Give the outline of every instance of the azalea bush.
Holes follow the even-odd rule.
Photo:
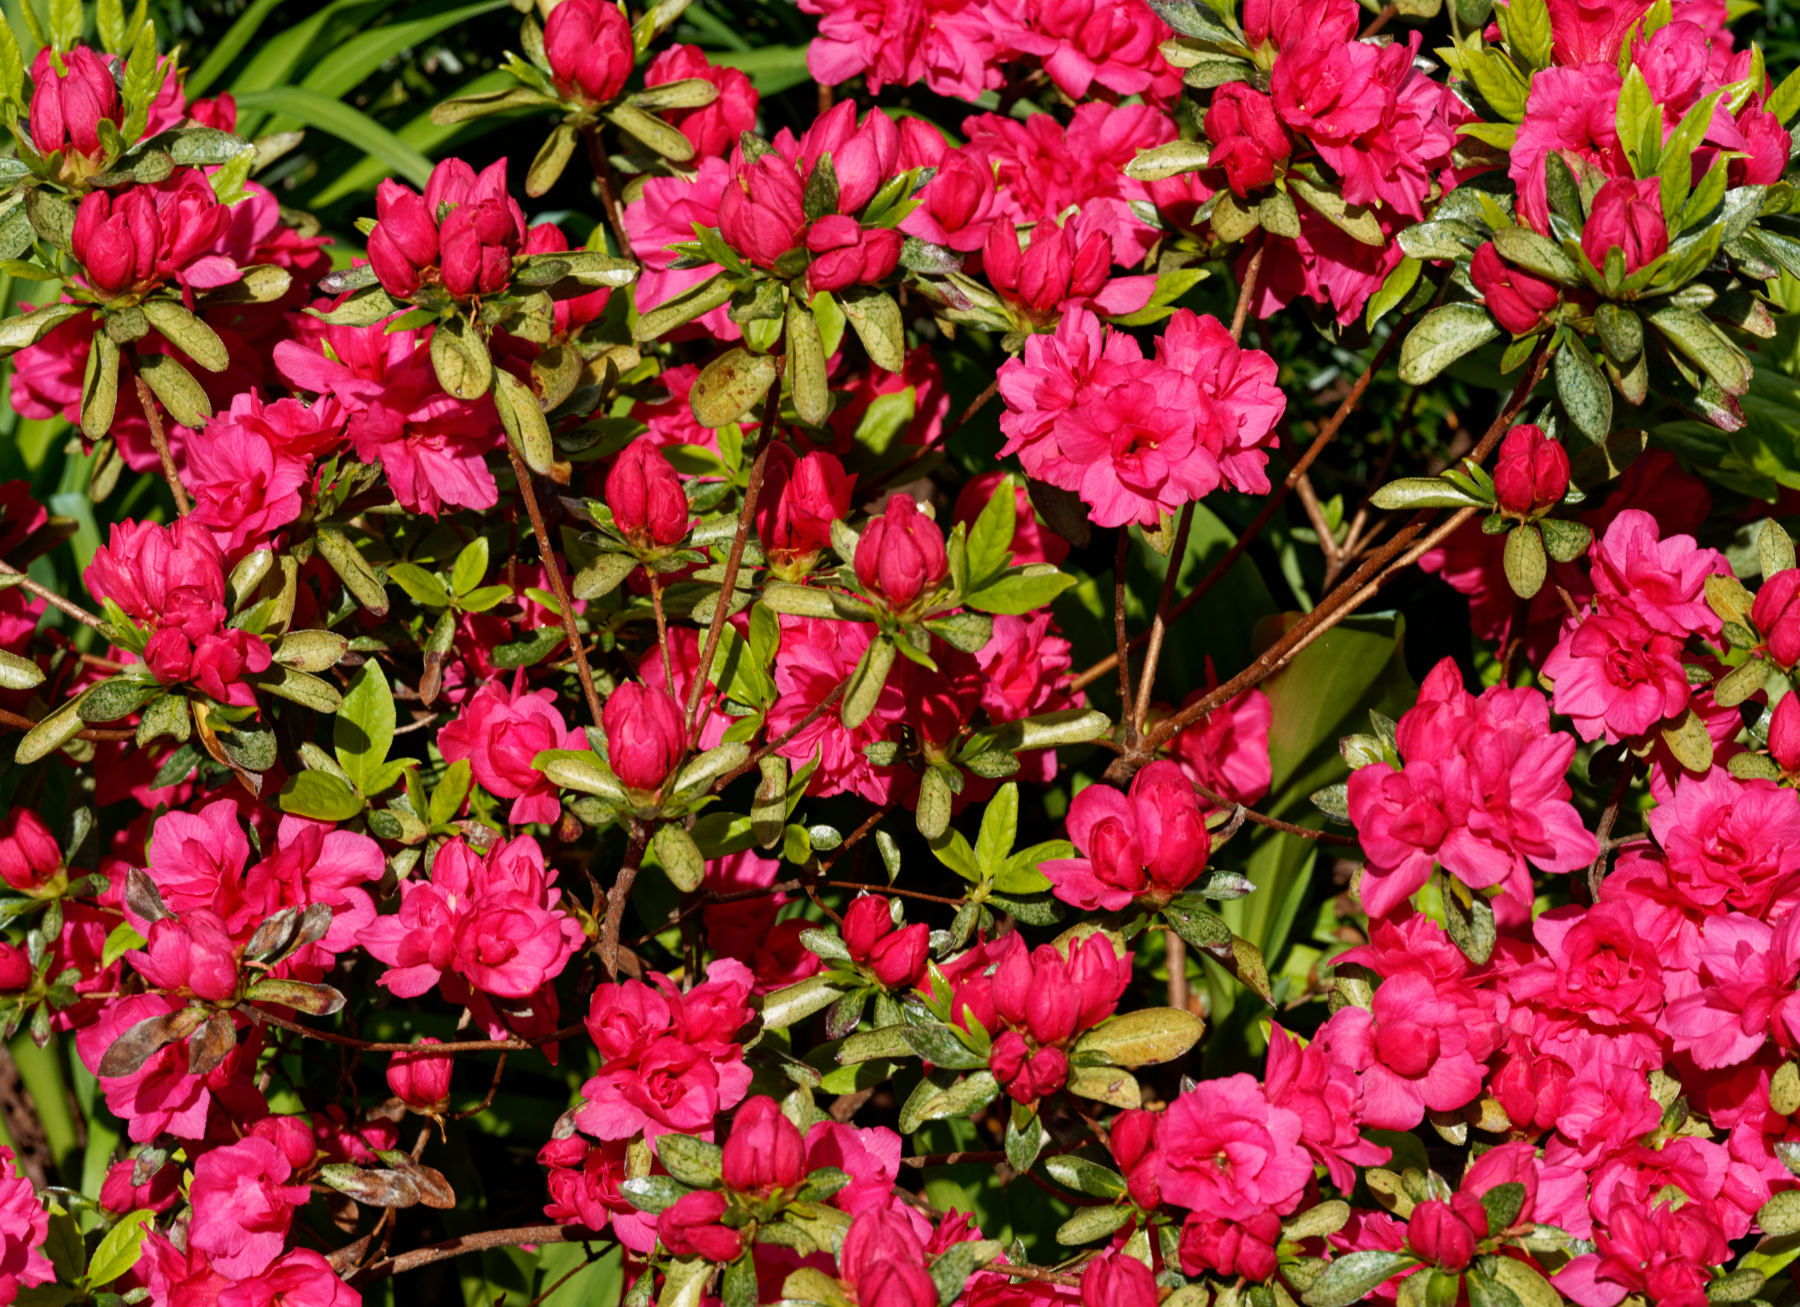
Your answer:
[[[1771,65],[1793,24],[1709,0],[1243,0],[685,0],[249,7],[12,1],[0,33],[0,358],[0,726],[0,1305],[955,1307],[1511,1307],[1790,1304],[1800,1231],[1800,643],[1800,330],[1800,78]]]

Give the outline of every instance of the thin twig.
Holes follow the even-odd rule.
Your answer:
[[[78,738],[94,741],[118,741],[134,739],[136,735],[135,729],[111,729],[87,728],[81,731]],[[0,725],[4,725],[27,732],[35,728],[39,723],[25,716],[6,710],[0,710]]]
[[[1345,422],[1358,405],[1374,377],[1400,342],[1411,320],[1398,325],[1353,385],[1331,418],[1294,463],[1282,485],[1270,496],[1257,516],[1227,552],[1199,583],[1176,604],[1168,617],[1171,624],[1202,598],[1227,574],[1280,508],[1300,478],[1340,432]],[[1117,666],[1117,653],[1112,653],[1086,669],[1071,682],[1071,692],[1082,689]],[[1147,632],[1131,643],[1133,647],[1150,639]]]
[[[619,247],[620,256],[628,258],[633,257],[621,208],[612,183],[613,173],[602,142],[598,123],[582,128],[591,166],[593,169],[605,217]]]
[[[1125,614],[1127,590],[1126,576],[1130,544],[1129,527],[1121,525],[1118,530],[1115,571],[1115,609],[1114,618],[1116,649],[1115,655],[1119,684],[1120,713],[1124,728],[1124,743],[1126,748],[1135,748],[1138,733],[1136,723],[1132,716],[1133,698],[1128,653],[1131,643],[1127,635]],[[1175,564],[1171,561],[1171,571],[1175,570]]]
[[[1156,611],[1150,628],[1148,646],[1140,675],[1136,705],[1132,712],[1132,734],[1141,734],[1145,727],[1162,650],[1175,585],[1180,573],[1194,516],[1194,503],[1183,507],[1175,538],[1168,557]]]
[[[776,373],[766,398],[762,422],[758,432],[759,448],[752,463],[736,528],[721,580],[719,597],[700,655],[685,707],[685,742],[693,739],[698,708],[730,608],[764,478],[770,451],[779,440],[779,396],[786,355],[776,356]]]
[[[1116,782],[1128,778],[1174,735],[1274,673],[1302,648],[1347,617],[1378,586],[1369,583],[1426,531],[1437,510],[1423,509],[1385,545],[1367,557],[1354,572],[1241,673],[1159,723],[1135,748],[1127,750],[1107,769],[1106,778]],[[1507,403],[1468,458],[1477,465],[1492,452],[1543,374],[1546,360],[1541,346]]]
[[[67,615],[98,631],[104,631],[103,621],[47,587],[28,577],[18,583],[19,587],[41,598]],[[0,560],[0,574],[11,575],[26,575],[19,570]]]
[[[313,1029],[277,1016],[265,1009],[242,1003],[238,1009],[253,1020],[320,1041],[369,1053],[394,1052],[417,1052],[426,1047],[432,1056],[482,1052],[526,1050],[580,1035],[586,1027],[579,1023],[561,1028],[547,1035],[493,1040],[454,1041],[433,1045],[362,1040],[332,1032]]]
[[[551,542],[535,491],[532,473],[509,437],[505,443],[514,471],[520,494],[525,504],[551,588],[560,610],[566,635],[570,643],[578,675],[593,723],[597,727],[601,725],[602,707],[576,624],[573,602],[562,577],[560,562]]]
[[[159,457],[166,480],[170,487],[179,515],[185,517],[192,511],[192,504],[180,480],[153,393],[140,374],[135,379],[136,389],[149,426],[152,443]]]
[[[618,955],[623,915],[649,839],[649,829],[646,823],[632,819],[626,854],[614,883],[609,891],[599,947],[599,956],[608,973],[609,978],[616,979],[618,970]]]
[[[1245,819],[1262,826],[1325,844],[1352,845],[1358,843],[1355,838],[1312,829],[1286,822],[1248,808],[1198,782],[1190,782],[1199,795],[1221,810],[1234,809]]]
[[[359,1286],[466,1253],[523,1245],[591,1241],[600,1236],[582,1225],[538,1225],[477,1233],[444,1241],[376,1262],[365,1268],[354,1277],[354,1283]]]

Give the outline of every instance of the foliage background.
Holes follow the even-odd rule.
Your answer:
[[[508,0],[198,0],[151,0],[150,11],[166,49],[178,40],[189,99],[231,91],[244,137],[304,129],[303,142],[256,177],[286,205],[317,216],[342,267],[363,247],[353,221],[372,213],[375,184],[390,174],[421,187],[434,160],[456,153],[478,168],[507,157],[515,196],[547,125],[542,113],[517,113],[440,128],[428,116],[440,100],[512,85],[497,64],[518,43],[519,13]],[[1479,678],[1464,596],[1416,569],[1389,590],[1391,610],[1345,621],[1262,687],[1274,700],[1273,789],[1260,810],[1288,821],[1321,823],[1307,796],[1344,775],[1335,744],[1375,709],[1395,716],[1413,701],[1417,679],[1448,654]],[[489,1110],[454,1126],[439,1163],[462,1201],[449,1213],[413,1208],[400,1220],[395,1247],[542,1219],[543,1185],[535,1150],[592,1069],[568,1044],[559,1068],[536,1056],[511,1067]],[[1431,390],[1411,397],[1388,366],[1314,474],[1328,525],[1339,529],[1391,462],[1392,474],[1431,474],[1470,448],[1504,395],[1496,347],[1465,359]],[[1284,1024],[1308,1034],[1326,1015],[1315,984],[1318,963],[1357,938],[1338,917],[1351,865],[1303,840],[1246,827],[1221,859],[1250,873],[1259,892],[1224,906],[1223,916],[1268,957]],[[1206,683],[1209,658],[1223,680],[1275,636],[1283,613],[1307,611],[1325,581],[1318,538],[1295,496],[1221,584],[1172,628],[1162,684],[1180,695]],[[39,1180],[95,1192],[120,1134],[67,1041],[39,1051],[24,1034],[0,1054],[0,1134]],[[0,388],[0,480],[25,479],[40,502],[79,525],[67,543],[30,566],[33,578],[71,594],[111,522],[129,516],[172,521],[173,507],[160,475],[129,473],[97,504],[89,494],[94,466],[64,419],[21,419]],[[1716,448],[1684,448],[1678,429],[1658,435],[1715,482],[1714,547],[1746,546],[1738,511],[1800,483],[1800,349],[1791,323],[1762,358],[1743,433],[1704,432]],[[488,1305],[615,1303],[622,1288],[616,1251],[560,1245],[469,1255],[370,1287],[366,1302]],[[801,130],[828,102],[805,68],[813,21],[787,0],[695,0],[669,35],[747,73],[761,94],[762,131]],[[1327,341],[1293,311],[1249,327],[1245,341],[1275,356],[1289,401],[1282,448],[1302,450],[1384,337],[1352,347]],[[939,1206],[972,1209],[989,1236],[1039,1249],[1070,1210],[1030,1184],[1003,1186],[990,1166],[928,1171],[924,1191]],[[1224,1075],[1260,1060],[1266,1011],[1215,966],[1188,960],[1189,978],[1210,1018],[1203,1067],[1173,1062],[1145,1090],[1172,1097],[1182,1073]],[[1078,670],[1111,652],[1112,533],[1106,532],[1064,564],[1085,580],[1056,603]],[[297,1093],[270,1103],[279,1112],[387,1096],[377,1061],[286,1058]],[[1179,579],[1184,591],[1204,576],[1256,513],[1261,500],[1220,492],[1200,507]],[[956,415],[987,386],[1003,357],[997,339],[968,331],[938,352]],[[1098,775],[1099,760],[1066,750],[1056,789],[1025,791],[1019,846],[1053,836],[1075,788]],[[572,166],[526,218],[556,221],[577,240],[607,241],[586,168]],[[1800,60],[1800,8],[1769,0],[1733,25],[1739,42],[1759,41],[1776,76]],[[937,480],[947,488],[996,465],[997,403],[952,433]],[[999,106],[993,92],[971,107],[916,88],[890,89],[879,102],[891,111],[925,117],[958,142],[964,116]],[[452,1019],[393,1005],[359,1027],[363,1039],[450,1038]],[[1128,576],[1133,630],[1142,630],[1155,606],[1166,561],[1140,547]],[[959,892],[916,835],[902,850],[908,887]],[[1228,318],[1234,303],[1230,270],[1218,265],[1181,303]],[[918,1154],[978,1146],[971,1122],[931,1122],[914,1142]],[[59,768],[44,794],[18,795],[16,778],[0,773],[0,806],[27,801],[49,815],[66,811]],[[43,302],[58,283],[17,282],[0,272],[3,311]],[[809,802],[810,819],[853,828],[863,816],[851,798]],[[911,1087],[905,1078],[880,1089],[861,1121],[891,1118]],[[672,890],[661,877],[644,878],[637,908],[660,918]],[[16,0],[0,2],[28,62],[37,48]],[[1150,982],[1168,983],[1160,932],[1149,932]],[[1096,707],[1117,710],[1111,676],[1088,688]],[[1423,1167],[1425,1146],[1410,1135],[1401,1146]],[[850,867],[852,880],[880,876],[878,863]],[[477,1060],[460,1092],[492,1072]],[[1599,799],[1578,783],[1577,799],[1591,814]],[[69,635],[82,648],[94,633],[78,626]],[[1028,94],[1013,112],[1040,111]]]

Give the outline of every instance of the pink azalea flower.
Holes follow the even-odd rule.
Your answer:
[[[268,1266],[258,1275],[222,1287],[218,1294],[219,1307],[360,1307],[361,1296],[341,1279],[322,1254],[311,1249],[297,1248],[288,1252]]]
[[[1121,4],[1098,3],[1094,0],[1014,0],[998,8],[1009,20],[1004,39],[1011,49],[1041,57],[1051,81],[1075,102],[1085,98],[1094,82],[1122,96],[1142,95],[1150,102],[1165,104],[1179,94],[1179,76],[1160,55],[1159,46],[1173,34],[1142,0],[1129,0]]]
[[[1652,629],[1681,638],[1693,632],[1716,640],[1721,621],[1706,602],[1704,588],[1707,575],[1730,576],[1730,566],[1717,550],[1698,548],[1690,535],[1679,534],[1662,537],[1656,520],[1646,511],[1630,509],[1620,513],[1591,547],[1593,583],[1596,593],[1629,603]]]
[[[498,502],[498,488],[483,459],[501,429],[490,397],[475,403],[456,399],[440,388],[429,355],[429,332],[409,329],[389,333],[379,322],[367,328],[329,326],[310,319],[301,327],[298,339],[278,342],[272,356],[283,379],[298,390],[335,397],[351,415],[347,430],[360,460],[381,462],[397,500],[409,510],[436,516],[442,506],[489,509]]]
[[[1174,1100],[1157,1127],[1158,1177],[1162,1198],[1175,1206],[1229,1220],[1246,1220],[1267,1211],[1282,1215],[1294,1210],[1312,1178],[1312,1161],[1300,1142],[1304,1122],[1298,1112],[1272,1104],[1261,1085],[1247,1073],[1206,1080]]]
[[[654,308],[713,275],[719,268],[715,263],[692,269],[673,269],[669,266],[676,258],[669,245],[693,240],[693,223],[716,228],[719,222],[719,204],[731,172],[724,158],[709,156],[698,160],[694,179],[648,177],[639,198],[624,207],[623,215],[633,253],[644,266],[634,292],[641,312]],[[741,339],[741,332],[722,307],[697,318],[691,326],[724,343]]]
[[[215,1271],[237,1280],[264,1273],[280,1253],[296,1208],[311,1200],[310,1186],[286,1184],[292,1171],[288,1158],[268,1140],[251,1136],[232,1145],[205,1153],[194,1164],[190,1198],[195,1212],[188,1233],[193,1246],[207,1254]]]
[[[192,519],[210,529],[226,560],[233,562],[251,547],[298,518],[301,510],[300,490],[308,482],[308,467],[298,459],[278,453],[266,437],[250,428],[215,418],[203,436],[188,447],[186,482],[196,498]]]
[[[1422,1122],[1426,1111],[1450,1111],[1463,1106],[1480,1094],[1484,1069],[1469,1052],[1470,1034],[1457,1005],[1444,1000],[1422,976],[1408,972],[1389,978],[1376,988],[1372,1008],[1342,1007],[1320,1032],[1333,1058],[1358,1073],[1363,1093],[1362,1120],[1368,1125],[1385,1129],[1408,1130]]]
[[[782,616],[782,642],[776,656],[773,679],[779,696],[767,715],[768,730],[779,736],[800,723],[854,668],[875,629],[868,624]],[[812,792],[824,796],[851,791],[874,803],[887,802],[896,781],[889,770],[872,768],[862,746],[887,737],[891,727],[906,715],[906,697],[898,676],[890,678],[869,718],[853,729],[842,726],[836,707],[828,709],[776,752],[799,765],[820,754]]]
[[[1276,387],[1277,364],[1263,351],[1241,349],[1218,319],[1182,309],[1172,314],[1156,344],[1157,361],[1194,379],[1212,421],[1220,430],[1219,464],[1223,481],[1235,490],[1265,495],[1270,488],[1265,469],[1268,456],[1264,450],[1276,444],[1276,428],[1285,409],[1285,395]]]
[[[1276,1024],[1271,1027],[1265,1085],[1270,1104],[1297,1112],[1303,1123],[1301,1143],[1317,1162],[1325,1166],[1335,1185],[1346,1191],[1354,1187],[1357,1167],[1380,1165],[1391,1155],[1388,1149],[1363,1138],[1360,1132],[1362,1087],[1353,1071],[1330,1057],[1324,1043],[1316,1041],[1302,1047],[1300,1041]]]
[[[1061,900],[1087,910],[1119,911],[1141,896],[1151,902],[1165,902],[1190,884],[1204,868],[1211,843],[1192,787],[1175,763],[1160,760],[1137,772],[1126,795],[1106,784],[1092,784],[1075,796],[1068,815],[1068,831],[1080,857],[1048,860],[1039,866]]]
[[[559,790],[531,766],[533,758],[547,750],[588,748],[583,732],[568,729],[556,707],[554,690],[527,691],[521,670],[508,692],[492,684],[483,686],[464,706],[459,715],[439,732],[438,746],[447,763],[468,759],[476,781],[496,796],[514,800],[507,817],[512,824],[555,823],[561,815]]]
[[[863,75],[872,94],[887,85],[908,86],[922,81],[933,93],[968,101],[1001,84],[1001,71],[993,63],[997,38],[984,6],[964,0],[802,0],[801,11],[819,16],[819,33],[808,48],[808,69],[818,82],[832,86]]]
[[[54,1267],[41,1249],[48,1236],[48,1215],[28,1179],[14,1173],[15,1158],[11,1149],[0,1145],[0,1304],[13,1302],[19,1289],[51,1283],[56,1279]]]
[[[1789,913],[1776,928],[1736,912],[1708,919],[1702,931],[1699,989],[1669,1003],[1662,1025],[1678,1052],[1687,1052],[1699,1067],[1710,1069],[1735,1065],[1754,1055],[1771,1036],[1780,1049],[1790,1050],[1800,1043],[1800,995],[1793,984],[1800,973],[1800,914]]]
[[[1578,67],[1551,67],[1534,75],[1510,157],[1509,175],[1518,187],[1520,214],[1542,234],[1550,230],[1544,160],[1553,151],[1597,167],[1610,177],[1630,175],[1617,135],[1616,116],[1607,106],[1616,105],[1623,83],[1612,56],[1602,62],[1584,63]],[[1569,11],[1577,10],[1578,0],[1559,0]],[[1606,12],[1623,14],[1623,8]]]
[[[1741,781],[1717,769],[1703,777],[1686,777],[1677,784],[1671,797],[1651,810],[1646,820],[1663,851],[1670,883],[1686,904],[1716,911],[1723,907],[1764,916],[1774,901],[1791,897],[1800,883],[1800,795],[1765,780]]]
[[[1583,740],[1605,738],[1608,744],[1643,735],[1659,724],[1681,716],[1692,694],[1680,657],[1683,639],[1654,630],[1631,604],[1602,599],[1584,619],[1569,618],[1560,642],[1545,661],[1542,672],[1556,684],[1552,701],[1557,712],[1570,716]]]

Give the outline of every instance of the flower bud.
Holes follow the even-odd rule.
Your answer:
[[[438,223],[423,198],[409,188],[390,179],[384,179],[378,186],[376,199],[377,223],[368,240],[368,256],[382,287],[391,295],[404,298],[416,292],[420,283],[420,270],[437,264],[439,250]]]
[[[435,1037],[424,1037],[418,1049],[393,1053],[386,1071],[387,1080],[392,1092],[416,1113],[440,1113],[448,1103],[453,1060],[449,1055],[428,1053],[424,1048],[441,1043]]]
[[[939,1297],[924,1261],[924,1250],[907,1216],[884,1205],[863,1211],[854,1220],[846,1236],[839,1262],[843,1279],[854,1289],[858,1307],[936,1307]]]
[[[1200,814],[1196,792],[1178,764],[1161,760],[1144,768],[1134,777],[1130,789],[1130,802],[1137,820],[1137,842],[1143,858],[1143,869],[1156,896],[1165,898],[1180,892],[1196,879],[1205,866],[1210,850],[1210,835]]]
[[[959,150],[945,153],[936,175],[918,197],[936,229],[954,249],[978,248],[997,201],[994,170],[991,163],[968,152]]]
[[[607,742],[610,765],[615,775],[629,788],[654,792],[667,778],[683,754],[683,720],[681,707],[666,692],[633,681],[620,684],[607,699],[602,712],[602,722]]]
[[[1181,1234],[1180,1261],[1185,1275],[1196,1276],[1208,1270],[1228,1278],[1240,1275],[1250,1281],[1265,1281],[1274,1273],[1277,1263],[1275,1246],[1281,1238],[1280,1219],[1273,1212],[1262,1212],[1243,1221],[1229,1221],[1197,1213],[1190,1214]]]
[[[1755,597],[1751,611],[1751,620],[1764,641],[1769,658],[1785,671],[1800,662],[1800,604],[1795,601],[1800,588],[1800,569],[1789,569],[1765,580]]]
[[[1774,708],[1768,735],[1768,743],[1771,755],[1784,772],[1793,773],[1800,772],[1800,695],[1789,693]]]
[[[831,523],[846,517],[857,477],[845,474],[841,462],[832,454],[816,450],[797,458],[786,445],[772,447],[756,512],[756,531],[771,569],[790,581],[804,574],[831,543]]]
[[[1149,1267],[1131,1254],[1118,1253],[1099,1256],[1089,1263],[1082,1276],[1080,1289],[1081,1307],[1156,1307],[1158,1295],[1154,1277]]]
[[[1531,274],[1502,260],[1491,240],[1477,250],[1471,262],[1470,277],[1476,289],[1482,294],[1486,307],[1501,327],[1515,336],[1521,336],[1536,330],[1543,324],[1544,316],[1560,304],[1560,292],[1554,283]]]
[[[1009,1029],[996,1038],[990,1051],[989,1067],[996,1079],[1016,1102],[1028,1104],[1054,1093],[1066,1083],[1068,1068],[1067,1057],[1061,1049],[1053,1047],[1031,1050],[1024,1037]]]
[[[103,1181],[99,1197],[100,1208],[110,1213],[121,1214],[147,1209],[159,1213],[173,1206],[179,1195],[179,1183],[184,1172],[180,1165],[166,1162],[153,1173],[146,1183],[139,1185],[132,1182],[137,1162],[129,1158],[111,1165]]]
[[[1455,1203],[1432,1199],[1418,1203],[1408,1221],[1408,1246],[1421,1259],[1446,1271],[1456,1272],[1465,1269],[1473,1259],[1478,1241],[1487,1235],[1487,1222],[1479,1201],[1471,1195],[1458,1194]]]
[[[153,201],[141,190],[133,189],[116,198],[109,191],[91,190],[80,202],[71,234],[72,255],[81,266],[88,286],[102,299],[111,299],[153,277],[160,232]]]
[[[59,150],[93,160],[104,152],[97,128],[101,119],[117,122],[120,116],[119,88],[104,60],[91,49],[79,45],[61,55],[66,74],[58,74],[49,48],[40,50],[31,68],[34,89],[30,106],[30,135],[37,152],[47,156]]]
[[[763,1095],[750,1100],[739,1109],[722,1152],[722,1177],[726,1188],[738,1193],[766,1196],[775,1191],[796,1188],[805,1176],[805,1145],[797,1128],[789,1121],[773,1098]]]
[[[812,223],[807,235],[807,247],[815,256],[807,271],[808,286],[815,292],[838,290],[850,285],[879,283],[896,268],[903,239],[898,231],[882,228],[863,230],[855,219],[836,215],[828,215]]]
[[[33,975],[33,968],[26,953],[14,945],[0,941],[0,992],[11,993],[21,991],[30,985]]]
[[[635,49],[629,24],[616,5],[599,0],[563,0],[551,11],[543,32],[543,45],[557,90],[567,99],[591,103],[607,102],[619,93],[635,65]]]
[[[1668,250],[1668,230],[1661,207],[1659,179],[1654,176],[1639,180],[1620,178],[1606,182],[1595,196],[1582,235],[1582,249],[1595,268],[1604,272],[1607,253],[1614,247],[1622,249],[1626,275],[1633,273]]]
[[[929,954],[929,928],[922,922],[895,930],[887,900],[875,895],[867,895],[856,900],[844,914],[843,939],[853,961],[869,968],[888,989],[908,988],[922,983]]]
[[[1540,514],[1560,502],[1569,487],[1570,460],[1560,444],[1549,439],[1538,426],[1527,424],[1511,428],[1500,445],[1494,473],[1494,482],[1501,511],[1519,517],[1528,517]]]
[[[735,145],[743,131],[753,129],[760,97],[746,74],[739,69],[712,65],[703,50],[693,45],[675,45],[659,53],[646,69],[644,85],[648,88],[697,77],[711,82],[720,90],[717,98],[711,104],[697,108],[661,110],[659,115],[685,134],[699,156],[722,157]]]
[[[770,268],[782,254],[803,244],[808,226],[804,213],[802,184],[794,167],[778,153],[770,152],[752,161],[744,159],[741,146],[730,157],[731,174],[724,187],[718,209],[719,230],[724,241],[743,258],[759,267]]]
[[[1159,1117],[1157,1113],[1142,1109],[1131,1109],[1120,1114],[1110,1132],[1111,1151],[1120,1171],[1125,1175],[1132,1200],[1145,1210],[1154,1210],[1160,1203],[1160,1188],[1157,1176],[1158,1155],[1155,1144],[1155,1134]]]
[[[49,828],[35,812],[15,806],[0,823],[0,879],[17,892],[29,894],[39,890],[62,870],[63,861],[61,851]]]
[[[936,524],[920,512],[917,502],[904,493],[891,495],[883,515],[870,521],[860,537],[855,556],[855,573],[865,591],[892,610],[905,609],[937,588],[949,573],[944,538]]]
[[[744,1244],[740,1232],[720,1224],[719,1219],[726,1209],[727,1201],[723,1194],[712,1191],[696,1191],[687,1194],[660,1214],[656,1223],[657,1237],[673,1256],[698,1256],[712,1262],[732,1262],[741,1254]]]
[[[605,498],[616,528],[638,549],[667,548],[682,540],[688,532],[689,509],[678,475],[652,439],[642,435],[620,453],[605,481]]]
[[[1274,179],[1277,166],[1291,155],[1291,144],[1269,97],[1239,82],[1217,88],[1204,120],[1204,131],[1211,144],[1209,167],[1223,168],[1230,187],[1239,197],[1269,185]]]
[[[505,289],[511,278],[512,257],[520,251],[525,236],[522,215],[511,200],[503,196],[462,204],[446,215],[439,232],[441,271],[444,288],[457,297],[493,294]]]

